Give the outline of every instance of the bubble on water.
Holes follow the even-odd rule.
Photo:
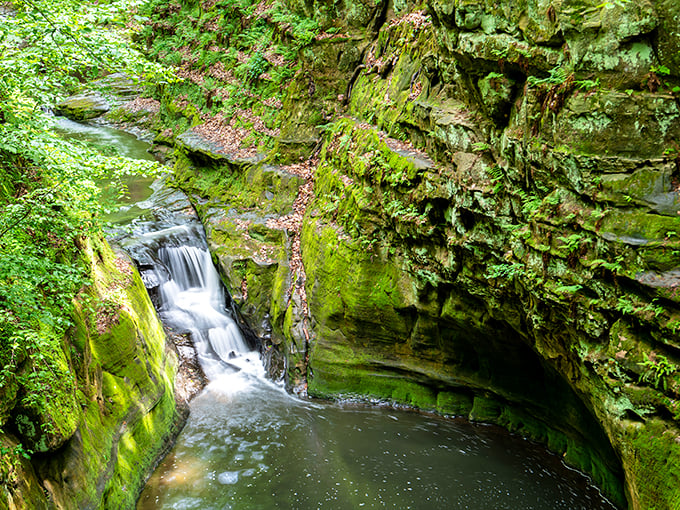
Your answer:
[[[238,483],[239,471],[226,471],[218,475],[218,480],[221,484],[228,485],[232,485]]]

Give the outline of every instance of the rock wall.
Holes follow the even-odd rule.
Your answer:
[[[500,424],[540,440],[589,473],[617,505],[634,509],[674,508],[680,505],[679,354],[678,268],[680,264],[680,207],[679,8],[671,1],[431,1],[419,6],[404,2],[299,2],[289,8],[317,21],[321,31],[298,51],[296,75],[287,85],[278,120],[280,131],[265,161],[238,159],[225,145],[208,154],[179,141],[177,183],[193,193],[222,270],[236,299],[285,356],[288,382],[314,396],[377,399]],[[244,30],[256,19],[273,26],[274,44],[286,46],[288,32],[265,7],[243,21]],[[186,107],[185,123],[200,123],[199,107]],[[159,41],[170,29],[167,22],[156,31]],[[311,155],[306,171],[296,161]],[[201,69],[185,59],[182,69]]]
[[[63,373],[59,374],[60,387],[51,387],[47,407],[28,404],[20,387],[2,397],[2,433],[0,439],[3,449],[0,509],[70,509],[83,508],[119,509],[133,507],[145,480],[182,422],[182,413],[176,405],[174,394],[174,378],[177,367],[176,354],[166,348],[165,334],[137,271],[124,254],[114,254],[105,241],[84,242],[81,250],[93,283],[78,296],[75,321],[76,325],[62,343],[60,352],[44,354],[60,357]],[[39,366],[23,366],[21,370],[40,370]],[[27,449],[35,452],[29,459],[22,456]]]

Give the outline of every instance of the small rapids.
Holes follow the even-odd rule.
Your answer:
[[[225,307],[226,295],[218,274],[214,267],[208,251],[197,247],[184,245],[175,247],[162,246],[158,252],[158,258],[171,278],[160,285],[160,314],[165,323],[180,333],[190,333],[202,368],[209,380],[213,380],[234,369],[245,370],[253,375],[264,376],[264,370],[258,352],[251,350],[244,340],[238,326]]]

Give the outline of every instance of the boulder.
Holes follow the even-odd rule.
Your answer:
[[[54,110],[57,115],[61,115],[75,121],[83,121],[98,117],[104,114],[110,110],[110,106],[106,98],[96,93],[89,93],[70,96],[56,105]]]

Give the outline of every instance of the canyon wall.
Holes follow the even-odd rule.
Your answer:
[[[74,325],[53,351],[43,351],[20,362],[16,376],[5,380],[0,398],[0,444],[2,448],[0,508],[17,510],[94,508],[111,509],[132,508],[145,480],[183,422],[186,410],[177,405],[174,395],[174,380],[177,367],[177,355],[167,348],[165,333],[137,271],[125,254],[113,252],[104,240],[84,241],[80,247],[81,256],[92,283],[81,291],[76,300]],[[37,380],[29,375],[42,370],[56,371],[50,385],[41,389],[42,395],[32,395]],[[44,325],[43,334],[47,334],[48,325]]]
[[[162,104],[157,122],[173,126],[158,133],[157,142],[176,146],[175,183],[192,194],[224,278],[251,324],[271,342],[270,361],[296,390],[316,397],[368,399],[396,403],[501,425],[543,442],[590,475],[619,506],[637,509],[674,508],[680,504],[679,356],[680,176],[680,33],[680,8],[670,1],[547,1],[365,2],[261,4],[236,9],[232,3],[156,5],[142,39],[154,56],[178,64],[185,83],[158,91]],[[234,19],[240,20],[240,31],[230,32]]]

